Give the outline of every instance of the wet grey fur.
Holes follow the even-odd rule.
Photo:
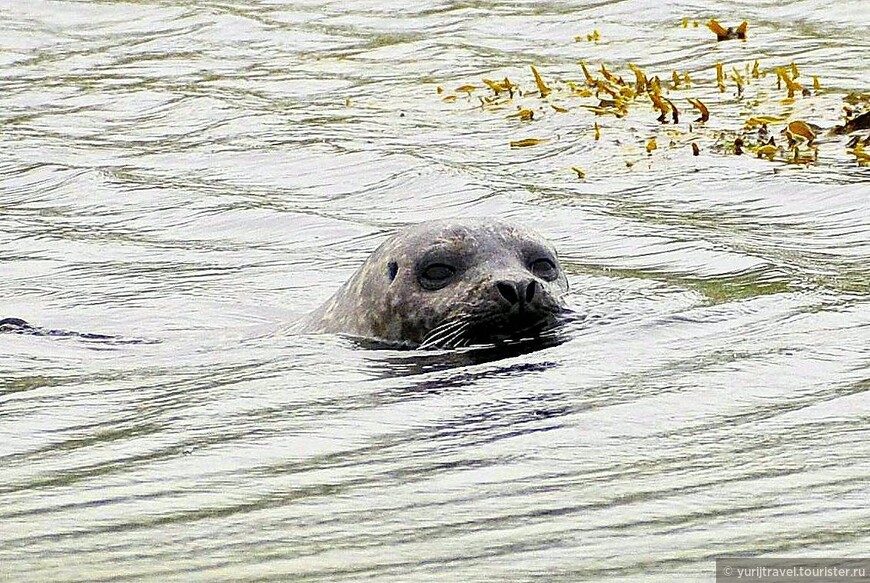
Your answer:
[[[451,347],[490,342],[536,333],[553,326],[564,309],[561,299],[569,286],[551,244],[539,235],[518,225],[495,219],[460,219],[425,222],[399,231],[378,247],[355,274],[327,301],[301,322],[299,329],[307,333],[340,333],[382,340],[411,347]],[[434,264],[447,265],[455,269],[448,283],[439,289],[427,289],[426,268]]]

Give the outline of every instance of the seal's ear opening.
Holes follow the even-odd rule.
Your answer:
[[[388,262],[388,276],[391,283],[394,280],[397,274],[398,268],[398,264],[394,261]]]

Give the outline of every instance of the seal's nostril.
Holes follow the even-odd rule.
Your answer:
[[[531,281],[526,288],[525,295],[525,299],[527,303],[531,303],[536,293],[537,287],[537,282]]]
[[[498,282],[496,286],[500,294],[511,304],[515,304],[519,302],[519,297],[516,289],[514,285],[510,283],[504,282]]]

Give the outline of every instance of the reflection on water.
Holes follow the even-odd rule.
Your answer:
[[[421,374],[436,371],[458,368],[464,369],[470,366],[513,358],[554,347],[570,340],[573,332],[582,326],[587,319],[586,315],[574,313],[567,309],[557,326],[546,330],[536,336],[503,341],[496,344],[472,345],[466,348],[445,350],[408,349],[398,348],[393,344],[366,338],[350,338],[353,344],[363,349],[376,351],[371,359],[373,371],[377,371],[375,378],[384,379]],[[510,367],[510,371],[522,371],[530,367],[537,370],[538,366],[523,362]]]
[[[796,165],[728,154],[727,139],[747,117],[789,111],[825,128],[841,123],[842,97],[865,89],[868,13],[860,0],[693,6],[686,3],[371,3],[0,2],[0,295],[0,318],[22,318],[42,330],[74,334],[0,334],[0,580],[235,580],[709,580],[720,555],[861,556],[870,544],[868,419],[870,320],[870,173],[846,152],[847,137],[820,134],[819,163]],[[570,305],[584,316],[543,341],[428,353],[374,348],[343,337],[288,335],[287,325],[326,299],[394,227],[426,219],[494,214],[537,228],[555,242],[571,283]],[[577,60],[626,74],[630,62],[667,80],[674,69],[690,73],[711,111],[700,156],[680,147],[695,114],[676,91],[682,121],[664,126],[640,106],[620,120],[577,107],[564,114],[524,96],[538,112],[530,121],[482,110],[475,94],[448,102],[435,90],[506,77],[531,87],[530,63],[554,86],[582,78]],[[757,59],[767,68],[797,62],[807,87],[818,74],[822,90],[785,104],[773,77],[750,81],[759,101],[715,89],[714,63],[738,69]],[[680,21],[750,22],[748,41],[716,43],[707,30]],[[551,137],[541,146],[510,149],[510,140]],[[659,147],[649,155],[644,147],[654,135]]]
[[[417,352],[410,356],[402,354],[376,360],[381,378],[392,378],[400,376],[417,375],[434,371],[468,367],[473,365],[508,359],[555,346],[567,340],[567,336],[532,339],[496,346],[471,347],[467,349],[445,350],[432,354]],[[521,371],[531,366],[526,362],[509,367],[509,371]],[[474,374],[469,378],[477,378]],[[530,368],[537,369],[537,365]]]

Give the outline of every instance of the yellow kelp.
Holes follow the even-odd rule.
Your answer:
[[[545,138],[541,139],[535,138],[527,138],[510,142],[510,148],[516,148],[529,147],[534,146],[550,141],[550,138]]]
[[[727,28],[723,27],[719,22],[714,19],[710,19],[705,25],[717,36],[717,41],[733,40],[735,39],[746,40],[746,33],[748,26],[748,22],[744,21],[735,28],[731,27]]]
[[[816,135],[812,128],[805,122],[800,120],[796,120],[788,123],[787,129],[791,134],[800,136],[806,139],[808,145],[812,145],[813,141],[816,139]]]
[[[699,99],[691,98],[686,99],[692,106],[698,110],[701,115],[702,116],[695,120],[697,122],[705,122],[709,120],[709,110]]]
[[[544,98],[551,93],[552,90],[547,86],[533,64],[530,67],[534,77],[535,82],[539,91],[541,97]]]
[[[534,116],[534,110],[526,108],[521,108],[516,113],[506,116],[509,118],[518,118],[523,121],[528,121],[533,120]]]
[[[717,85],[720,92],[725,92],[724,75],[723,67],[722,63],[716,63],[716,69]]]

